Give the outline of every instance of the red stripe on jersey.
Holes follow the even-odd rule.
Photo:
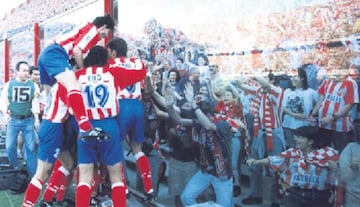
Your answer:
[[[54,41],[64,48],[69,56],[73,56],[73,48],[76,46],[80,47],[83,53],[86,53],[92,46],[96,45],[100,38],[99,34],[98,34],[96,26],[91,23],[87,23],[87,24],[72,28],[65,31],[57,37]]]
[[[100,119],[102,119],[107,118],[102,109],[98,108],[97,110],[99,118]],[[107,112],[109,109],[106,109]],[[110,114],[111,115],[111,113],[107,113]],[[110,117],[111,117],[111,116],[107,116]]]
[[[57,112],[59,108],[59,100],[57,97],[54,102],[54,105],[53,112]],[[57,113],[52,113],[49,120],[54,120],[55,116],[56,118]],[[56,96],[58,96],[57,94]],[[57,93],[58,95],[58,92]]]
[[[87,113],[89,120],[93,120],[94,119],[92,111],[88,109],[87,112]]]
[[[109,107],[107,110],[107,112],[110,116],[110,117],[114,116],[112,115],[112,111]],[[118,112],[118,109],[116,114],[118,114],[119,110]],[[118,105],[118,104],[117,103],[117,105]],[[117,108],[118,108],[118,107],[117,106]]]
[[[346,80],[339,82],[332,80],[326,80],[319,88],[318,93],[324,96],[324,99],[321,106],[319,110],[319,114],[320,118],[324,117],[331,116],[335,113],[339,112],[345,105],[351,105],[359,102],[356,82],[350,79],[346,79]],[[353,129],[352,119],[351,112],[337,119],[330,124],[326,124],[320,123],[320,127],[332,130],[343,132],[349,131]]]

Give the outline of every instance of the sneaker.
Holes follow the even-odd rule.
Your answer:
[[[157,198],[154,192],[149,193],[145,194],[145,196],[144,200],[145,202],[149,202],[157,200]]]
[[[89,130],[80,134],[80,139],[84,141],[93,140],[101,141],[110,139],[112,137],[101,129],[99,128],[93,128]]]
[[[242,200],[242,203],[246,205],[262,204],[263,200],[261,197],[256,197],[250,196]]]
[[[241,186],[236,185],[234,186],[233,187],[233,196],[236,197],[240,195],[242,191]]]
[[[41,200],[39,204],[39,207],[52,207],[53,205],[53,203],[51,202],[47,202],[43,200]]]

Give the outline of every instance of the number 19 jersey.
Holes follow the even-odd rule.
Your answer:
[[[89,119],[93,119],[97,120],[115,116],[118,114],[118,103],[116,98],[117,90],[115,84],[114,76],[105,68],[101,67],[89,67],[78,72],[79,76],[78,79],[81,86],[82,86],[83,98],[85,106]]]
[[[119,112],[117,97],[118,90],[120,90],[144,79],[146,74],[146,69],[143,63],[140,59],[130,58],[118,58],[109,61],[109,67],[92,67],[84,68],[76,72],[76,75],[79,81],[83,95],[84,103],[89,119],[100,120],[102,119],[116,116]],[[112,64],[114,60],[115,63],[123,63],[121,64]]]

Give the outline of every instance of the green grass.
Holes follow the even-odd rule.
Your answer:
[[[0,191],[0,206],[3,207],[20,207],[22,203],[24,195],[24,193],[20,194],[12,194],[12,192],[8,190],[4,190]]]

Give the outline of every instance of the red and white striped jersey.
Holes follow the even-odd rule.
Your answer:
[[[67,116],[68,112],[68,107],[66,104],[67,96],[67,92],[66,88],[62,85],[58,83],[57,83],[52,86],[52,87],[48,95],[46,104],[44,109],[43,118],[53,123],[63,123],[65,120]]]
[[[69,56],[73,56],[73,48],[76,46],[80,47],[83,53],[87,53],[90,48],[98,43],[99,40],[101,39],[97,31],[97,30],[96,26],[91,23],[87,23],[84,25],[74,26],[69,28],[61,33],[56,37],[55,36],[54,42],[62,46],[66,51]]]
[[[262,92],[263,88],[249,87],[249,89],[245,91],[250,95],[251,95],[251,110],[250,108],[251,113],[255,115],[258,114],[260,122],[261,123],[258,123],[261,128],[265,127],[265,123],[264,119],[266,119],[266,117],[265,113],[269,113],[269,111],[271,112],[270,116],[272,116],[271,120],[273,128],[277,128],[281,127],[281,123],[282,121],[281,117],[282,111],[281,107],[283,99],[283,90],[281,87],[275,86],[272,85],[270,91],[265,93]],[[269,107],[273,107],[271,109],[267,108]],[[265,94],[266,96],[268,98],[265,98]]]
[[[127,64],[119,65],[121,64],[110,64],[109,67],[92,67],[84,68],[76,72],[77,77],[81,86],[86,111],[89,119],[99,120],[104,118],[113,117],[117,115],[119,111],[117,96],[118,90],[125,88],[145,78],[146,72],[144,64],[138,59],[128,59],[122,58],[114,62],[121,61]],[[113,59],[109,61],[113,63]]]
[[[332,171],[329,166],[329,161],[338,161],[339,157],[338,153],[335,149],[328,147],[317,149],[306,154],[299,149],[295,148],[291,148],[275,156],[269,156],[269,166],[275,171],[280,173],[280,178],[283,187],[287,188],[292,187],[298,187],[304,189],[308,189],[327,190],[332,189],[335,184],[336,178],[336,171]]]
[[[118,95],[118,99],[137,99],[141,100],[141,82],[138,82],[134,84],[123,89],[119,91]]]
[[[356,82],[352,80],[348,79],[340,82],[329,79],[323,82],[318,91],[320,95],[324,95],[324,99],[320,107],[319,112],[319,119],[327,116],[332,117],[334,113],[338,112],[346,105],[351,105],[359,102],[359,96]],[[325,124],[319,123],[320,127],[327,129],[334,130],[340,132],[345,132],[349,131],[353,129],[353,125],[352,121],[351,110],[347,115],[336,119],[336,120],[329,124]]]
[[[118,95],[118,99],[141,99],[141,95],[142,83],[141,81],[120,90],[119,89]],[[126,69],[126,68],[130,68],[131,70],[131,67],[129,67],[129,62],[127,61],[133,62],[131,61],[135,61],[139,62],[135,64],[140,64],[140,59],[128,58],[117,58],[113,61],[109,62],[109,66],[113,67],[114,66],[119,66]]]

